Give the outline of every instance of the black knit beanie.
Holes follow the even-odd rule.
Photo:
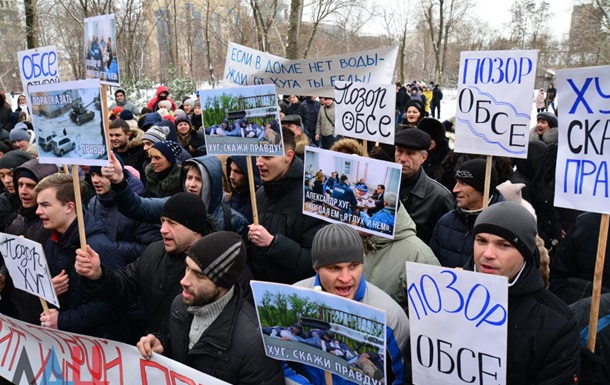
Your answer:
[[[330,224],[318,230],[314,237],[311,250],[312,262],[314,270],[326,266],[333,264],[349,262],[358,262],[363,263],[364,248],[362,239],[355,229],[345,224]]]
[[[169,198],[164,205],[162,210],[161,217],[165,217],[175,221],[180,224],[202,235],[204,235],[209,231],[206,225],[207,211],[206,207],[200,197],[195,194],[183,192],[180,192]]]
[[[485,180],[486,160],[481,158],[466,161],[459,166],[456,172],[455,178],[460,181],[465,183],[471,186],[481,193],[484,193]],[[496,169],[492,165],[490,181],[490,193],[493,193],[498,183],[498,177]]]
[[[231,288],[240,276],[246,263],[246,250],[244,242],[237,233],[229,231],[220,231],[205,236],[197,241],[190,247],[186,253],[199,267],[206,276],[209,279],[217,285],[226,288]]]

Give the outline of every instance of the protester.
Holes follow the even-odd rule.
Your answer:
[[[253,215],[252,202],[246,162],[247,158],[244,156],[231,156],[227,158],[226,167],[226,172],[228,176],[230,187],[230,191],[226,193],[222,201],[227,204],[233,209],[243,214],[246,219],[249,223],[253,223]],[[260,174],[257,166],[255,168],[256,158],[251,156],[252,167],[252,171],[254,179],[253,183],[255,191],[261,184]]]
[[[118,154],[119,154],[124,164],[134,167],[140,174],[144,174],[143,164],[147,156],[147,155],[143,148],[142,139],[144,132],[141,130],[136,128],[132,129],[128,123],[121,119],[116,119],[110,123],[109,130],[110,143],[113,151]]]
[[[32,158],[32,156],[26,152],[21,150],[14,150],[0,157],[0,180],[5,189],[0,195],[0,231],[3,231],[16,215],[20,203],[19,198],[16,192],[14,181],[14,171],[20,166]]]
[[[177,164],[177,159],[181,151],[178,143],[171,141],[162,141],[154,144],[152,148],[148,151],[151,160],[150,164],[146,166],[145,172],[146,176],[146,192],[147,196],[156,197],[169,197],[182,190],[180,179],[181,166]]]
[[[558,144],[558,120],[556,116],[549,112],[544,111],[537,114],[537,122],[535,127],[531,130],[530,135],[530,141],[536,140],[540,140],[548,144]]]
[[[147,106],[152,112],[157,112],[159,108],[163,108],[159,104],[159,103],[166,100],[170,102],[170,109],[173,110],[177,109],[175,102],[169,97],[170,93],[169,89],[166,86],[162,85],[157,87],[156,96],[149,101]]]
[[[333,98],[325,98],[324,103],[318,113],[315,126],[315,141],[318,142],[320,147],[324,149],[330,149],[338,138],[335,134],[335,102]]]
[[[139,108],[133,103],[127,100],[125,90],[119,87],[114,93],[115,98],[115,102],[108,108],[112,111],[115,107],[119,106],[126,110],[131,111],[134,115],[138,116],[141,112]]]
[[[241,238],[233,232],[218,232],[205,236],[194,243],[186,253],[186,271],[180,283],[183,290],[172,302],[168,333],[149,334],[141,338],[137,345],[139,351],[145,359],[150,359],[153,353],[163,354],[175,360],[223,381],[233,384],[280,384],[284,382],[280,362],[266,356],[263,341],[260,337],[259,326],[254,306],[247,301],[237,281],[246,265],[246,248]]]

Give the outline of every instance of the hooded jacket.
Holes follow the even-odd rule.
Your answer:
[[[187,309],[182,300],[182,295],[178,295],[172,303],[168,335],[157,334],[164,348],[164,355],[184,364],[231,384],[252,385],[270,385],[283,384],[284,380],[281,367],[281,362],[266,356],[263,341],[260,337],[259,325],[255,309],[244,297],[239,285],[234,285],[234,294],[220,314],[203,333],[198,341],[189,349],[189,334],[193,316]]]
[[[558,128],[556,127],[551,128],[544,133],[543,135],[539,135],[536,131],[536,126],[530,132],[530,139],[529,137],[530,142],[536,140],[540,140],[547,144],[547,145],[552,144],[558,144]]]
[[[148,102],[147,107],[151,109],[155,113],[158,109],[158,104],[160,100],[159,95],[163,92],[167,92],[168,96],[165,100],[167,100],[171,102],[173,110],[177,110],[177,106],[176,104],[169,96],[170,92],[169,91],[167,87],[163,85],[157,87],[156,95],[155,98],[153,98]]]
[[[292,162],[284,176],[278,180],[264,183],[256,192],[256,198],[259,217],[259,224],[275,237],[269,247],[260,247],[248,243],[248,263],[253,274],[256,279],[282,283],[292,283],[313,275],[311,256],[311,247],[314,235],[326,223],[318,219],[302,214],[303,202],[303,162],[295,156]]]
[[[540,273],[533,263],[529,260],[516,280],[509,288],[508,297],[508,308],[507,385],[522,385],[526,384],[547,385],[572,384],[579,371],[580,358],[579,330],[574,312],[557,297],[545,289]],[[464,268],[468,270],[474,270],[474,262],[472,257]]]
[[[223,197],[223,202],[229,205],[230,207],[243,215],[249,223],[253,223],[253,214],[249,187],[247,190],[239,192],[235,190],[229,182],[230,192]],[[248,173],[247,171],[246,156],[230,156],[226,162],[226,175],[230,177],[231,171],[231,164],[236,164],[241,170],[247,178]],[[261,184],[260,173],[258,167],[255,166],[255,160],[252,159],[254,183],[254,188],[257,189]]]
[[[407,314],[408,304],[406,293],[407,286],[406,277],[405,262],[414,262],[438,266],[439,262],[430,248],[422,240],[417,237],[415,224],[403,206],[399,204],[396,219],[394,240],[375,235],[370,236],[364,239],[365,252],[364,265],[364,274],[367,280],[391,296],[403,309]]]
[[[108,108],[111,110],[118,106],[122,107],[125,110],[127,110],[131,111],[135,116],[140,115],[141,109],[133,103],[127,100],[125,89],[119,88],[113,93],[115,94],[122,91],[125,96],[124,100],[121,102],[116,101]]]

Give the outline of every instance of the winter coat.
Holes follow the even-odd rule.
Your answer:
[[[431,105],[440,105],[443,98],[443,94],[441,89],[437,86],[435,86],[433,90],[432,95]]]
[[[464,266],[472,255],[474,244],[474,235],[472,232],[476,219],[482,210],[468,212],[459,208],[455,208],[441,217],[434,228],[432,237],[429,243],[430,247],[442,266],[454,268]],[[497,190],[495,190],[491,199],[489,205],[505,200],[504,196]]]
[[[342,181],[335,184],[330,196],[344,202],[349,202],[349,205],[341,205],[340,209],[343,214],[347,213],[351,213],[353,209],[357,206],[357,200],[355,196],[354,192],[349,185]]]
[[[555,256],[551,260],[550,284],[549,289],[566,303],[570,304],[581,299],[592,295],[593,280],[597,256],[598,241],[600,230],[601,213],[585,213],[578,216],[576,222],[569,230],[564,240],[560,242]],[[602,292],[610,292],[610,263],[607,258],[610,254],[610,242],[607,242],[605,253],[607,257],[604,264],[602,282]]]
[[[406,109],[406,103],[410,100],[410,96],[407,95],[406,87],[405,86],[401,86],[401,87],[396,93],[396,109],[402,114],[404,114]]]
[[[508,310],[507,385],[522,385],[526,384],[547,385],[572,384],[579,371],[580,357],[579,330],[574,312],[561,300],[545,288],[539,270],[531,263],[527,263],[516,281],[509,287]],[[473,270],[474,262],[472,258],[464,269]]]
[[[253,223],[253,217],[252,204],[251,202],[249,189],[239,192],[234,190],[232,186],[230,186],[230,192],[223,197],[223,202],[229,205],[233,209],[240,213],[244,216],[248,223]],[[247,173],[246,156],[232,156],[227,158],[226,165],[226,175],[229,176],[231,171],[231,164],[235,163],[247,177],[248,171]],[[261,184],[260,173],[258,169],[255,165],[255,158],[252,156],[252,165],[254,180],[254,186],[256,190]]]
[[[554,101],[556,97],[557,91],[557,89],[555,88],[547,88],[547,92],[546,97],[547,95],[547,101],[550,103]]]
[[[386,366],[391,373],[388,373],[388,378],[394,377],[393,385],[404,384],[403,379],[409,363],[406,363],[402,352],[408,349],[409,331],[409,322],[407,316],[398,304],[390,298],[391,297],[379,288],[365,280],[363,275],[355,295],[354,300],[377,308],[385,311],[386,315],[386,343],[387,349],[385,358],[389,358]],[[327,383],[324,380],[324,372],[320,369],[315,368],[302,364],[297,364],[314,385],[323,385]],[[294,286],[310,288],[321,285],[318,275],[314,276],[296,283]],[[353,383],[333,374],[333,384],[349,384]]]
[[[16,216],[20,205],[20,201],[17,194],[12,194],[7,191],[3,191],[5,192],[0,193],[0,230],[3,232]]]
[[[389,295],[402,307],[406,314],[408,310],[408,305],[406,293],[407,286],[405,265],[407,261],[439,266],[439,262],[432,251],[422,240],[417,237],[415,224],[403,206],[399,204],[396,219],[395,231],[393,240],[381,236],[373,235],[364,239],[365,250],[364,265],[364,276],[367,277],[367,281],[375,285]]]
[[[120,156],[122,160],[124,165],[128,165],[133,167],[141,173],[139,174],[144,174],[144,170],[143,163],[149,157],[145,151],[144,152],[142,138],[145,131],[135,128],[131,128],[130,133],[130,137],[128,142],[126,151],[121,153],[120,153],[115,150],[114,152]]]
[[[160,225],[136,221],[128,218],[121,214],[118,209],[112,195],[112,190],[104,196],[95,195],[88,203],[88,214],[95,218],[96,221],[104,225],[108,236],[115,244],[125,259],[126,263],[130,263],[140,256],[146,247],[152,243],[161,240],[160,229]],[[128,178],[128,182],[133,190],[142,189],[141,182],[136,178],[130,175]]]
[[[312,134],[316,131],[317,120],[319,112],[321,108],[321,103],[316,100],[311,100],[311,98],[307,98],[303,103],[307,108],[308,112],[307,125],[306,127],[309,133]]]
[[[164,355],[195,369],[231,384],[253,385],[264,384],[275,385],[284,383],[281,362],[268,357],[265,353],[265,348],[259,329],[259,325],[255,309],[243,296],[239,285],[234,285],[234,294],[220,314],[203,333],[198,341],[189,349],[189,333],[193,317],[187,310],[187,306],[183,303],[181,295],[176,296],[171,306],[171,314],[169,320],[169,334],[157,334],[164,348]]]
[[[411,217],[416,224],[417,232],[418,237],[428,244],[432,235],[433,229],[439,219],[446,213],[453,209],[454,205],[454,199],[452,193],[441,184],[427,176],[424,170],[420,168],[420,173],[411,178],[417,178],[414,185],[407,193],[407,185],[410,181],[401,180],[400,195],[400,200]]]
[[[327,223],[303,214],[303,162],[295,156],[286,174],[278,180],[271,182],[265,182],[256,192],[256,198],[259,216],[259,224],[275,237],[269,247],[260,247],[248,243],[248,263],[253,274],[256,279],[282,283],[293,283],[308,276],[312,276],[313,272],[310,252],[314,234]]]
[[[175,111],[177,107],[176,103],[170,98],[169,99],[169,93],[170,93],[167,87],[163,85],[157,87],[156,96],[149,101],[147,105],[148,108],[155,112],[158,110],[158,104],[160,100],[159,95],[163,92],[167,92],[168,96],[165,100],[166,100],[170,101],[172,105],[172,109]]]
[[[535,104],[537,109],[544,109],[545,107],[545,102],[546,96],[544,91],[542,90],[540,90],[536,96],[535,100]]]
[[[125,110],[129,110],[130,111],[136,116],[140,115],[141,109],[138,107],[133,103],[127,100],[125,91],[121,88],[120,88],[115,91],[115,96],[117,94],[116,93],[122,91],[125,96],[124,100],[121,102],[115,101],[109,108],[109,110],[113,110],[115,107],[120,106]]]
[[[302,121],[301,127],[303,128],[303,132],[309,135],[312,133],[307,132],[309,113],[307,106],[302,102],[298,102],[293,104],[289,104],[281,111],[286,115],[291,115],[295,114],[300,116]]]
[[[335,128],[335,114],[336,110],[335,107],[336,105],[334,101],[329,107],[325,105],[321,107],[317,116],[316,123],[315,131],[315,135],[328,136],[334,136]]]
[[[74,268],[76,249],[80,248],[78,222],[76,218],[63,235],[54,232],[44,245],[44,249],[49,269],[52,277],[57,276],[63,270],[68,274],[70,283],[68,291],[58,296],[60,306],[58,318],[58,329],[71,332],[120,341],[124,341],[127,335],[127,327],[121,307],[104,303],[87,295],[80,287],[78,283],[81,278]],[[87,244],[94,250],[98,252],[102,263],[109,268],[119,269],[124,266],[124,259],[107,236],[103,226],[85,217],[85,229]]]
[[[163,241],[151,243],[139,258],[122,269],[114,268],[104,263],[102,267],[103,275],[99,280],[92,281],[84,277],[81,278],[81,286],[86,293],[102,301],[113,304],[130,304],[141,298],[146,318],[145,330],[149,332],[166,331],[170,312],[170,308],[173,298],[182,291],[180,281],[184,275],[186,266],[184,253],[178,254],[170,254],[165,251]]]
[[[548,145],[551,144],[558,144],[558,127],[551,128],[542,135],[539,135],[536,131],[535,127],[531,129],[529,138],[530,142],[536,140],[542,141]]]
[[[147,164],[145,171],[147,181],[146,184],[146,195],[153,197],[169,197],[183,190],[180,180],[180,166],[176,164],[170,165],[170,169],[159,173],[154,171],[152,164]]]

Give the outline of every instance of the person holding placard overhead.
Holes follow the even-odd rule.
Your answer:
[[[109,305],[85,295],[78,284],[80,280],[74,266],[74,261],[79,243],[79,227],[76,210],[76,202],[72,175],[56,173],[41,180],[36,187],[38,208],[36,212],[42,221],[44,228],[52,231],[51,237],[43,245],[53,283],[61,308],[50,310],[50,314],[40,314],[41,326],[120,341],[125,341],[127,337],[127,325],[121,307]],[[87,244],[96,249],[104,251],[101,258],[105,266],[116,269],[124,267],[124,261],[118,250],[108,238],[102,225],[85,217],[84,226]],[[81,181],[81,190],[85,190]]]
[[[529,384],[544,385],[577,384],[580,367],[580,338],[578,325],[574,312],[561,300],[545,288],[539,270],[540,259],[536,245],[537,226],[534,216],[524,207],[514,202],[504,201],[488,207],[477,218],[474,228],[474,252],[465,269],[487,274],[504,276],[508,278],[508,292],[507,385],[520,385]]]
[[[399,193],[399,198],[416,225],[417,236],[428,244],[434,227],[441,216],[453,209],[454,202],[452,193],[438,182],[428,177],[421,165],[426,161],[431,142],[431,136],[419,129],[406,129],[395,135],[395,162],[402,165],[402,175]]]

